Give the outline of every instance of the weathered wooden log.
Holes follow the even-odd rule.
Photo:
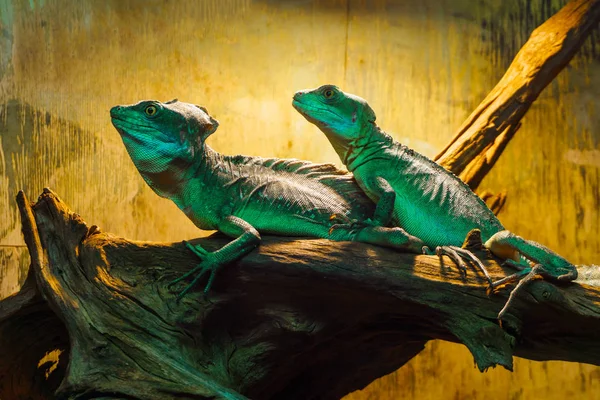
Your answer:
[[[87,399],[93,398],[164,399],[241,398],[272,399],[338,398],[403,365],[422,350],[427,340],[440,339],[466,344],[481,371],[499,364],[512,370],[512,355],[538,360],[567,360],[600,365],[600,346],[595,335],[600,326],[600,289],[573,283],[560,287],[537,279],[520,294],[504,320],[504,330],[495,319],[506,300],[511,287],[501,288],[498,293],[487,296],[485,280],[474,268],[464,278],[447,258],[443,267],[436,256],[416,256],[365,244],[267,236],[260,247],[238,262],[222,269],[209,295],[204,297],[201,284],[179,302],[175,296],[187,283],[169,289],[168,283],[194,266],[199,260],[182,244],[135,242],[109,235],[86,223],[47,189],[32,207],[22,194],[18,195],[25,237],[33,260],[28,282],[19,293],[0,302],[0,354],[13,356],[0,358],[0,399],[47,398],[56,389],[58,398]],[[64,350],[54,371],[46,382],[36,370],[40,355],[57,348]],[[481,247],[476,235],[472,235],[468,246],[484,259],[494,278],[508,274]],[[221,246],[230,239],[215,236],[194,241],[211,250]]]
[[[489,172],[520,126],[520,121],[541,92],[569,62],[579,49],[592,30],[600,24],[600,0],[572,0],[557,13],[533,31],[528,41],[524,44],[499,82],[461,126],[455,136],[441,152],[436,156],[435,160],[458,176],[474,190],[478,187],[484,176]]]

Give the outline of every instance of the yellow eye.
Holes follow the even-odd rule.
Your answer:
[[[329,99],[333,97],[334,93],[335,92],[331,89],[326,89],[323,93],[323,94],[326,99]]]
[[[146,115],[150,116],[154,116],[156,114],[157,110],[156,106],[152,105],[150,105],[146,107],[144,111]]]

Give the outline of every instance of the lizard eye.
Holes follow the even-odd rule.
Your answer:
[[[334,91],[331,89],[327,89],[325,90],[324,90],[323,94],[326,99],[329,99],[333,97],[334,95]]]
[[[153,116],[155,115],[157,111],[157,107],[153,105],[148,105],[144,110],[145,114],[148,116]]]

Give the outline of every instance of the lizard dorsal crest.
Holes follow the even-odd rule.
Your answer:
[[[205,107],[197,105],[195,105],[201,112],[195,115],[195,120],[201,128],[198,132],[198,139],[200,139],[204,142],[210,135],[216,131],[219,125],[218,121],[210,115]]]
[[[167,103],[163,103],[165,107],[169,109],[171,113],[177,117],[173,119],[178,121],[176,125],[178,130],[179,140],[180,144],[187,147],[193,157],[196,153],[203,151],[204,143],[209,136],[217,130],[219,123],[216,119],[212,117],[204,107],[188,103],[180,102],[174,100]]]

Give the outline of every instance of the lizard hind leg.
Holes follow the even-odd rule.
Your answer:
[[[554,280],[561,281],[568,281],[575,280],[578,274],[575,266],[555,252],[539,243],[529,240],[524,239],[507,230],[503,230],[495,234],[486,241],[484,245],[489,250],[495,255],[501,258],[505,259],[505,264],[512,266],[518,269],[523,269],[532,266],[526,260],[530,261],[533,264],[541,264],[544,268],[544,277]]]
[[[529,282],[537,276],[554,281],[570,281],[576,279],[578,274],[576,267],[568,261],[548,248],[536,242],[524,239],[508,231],[504,230],[493,235],[484,245],[488,249],[497,256],[505,259],[504,264],[520,270],[520,271],[497,281],[492,284],[492,290],[501,285],[512,282],[519,281],[511,292],[508,300],[497,316],[500,321],[512,303],[517,293]],[[533,267],[524,259],[533,263]]]

